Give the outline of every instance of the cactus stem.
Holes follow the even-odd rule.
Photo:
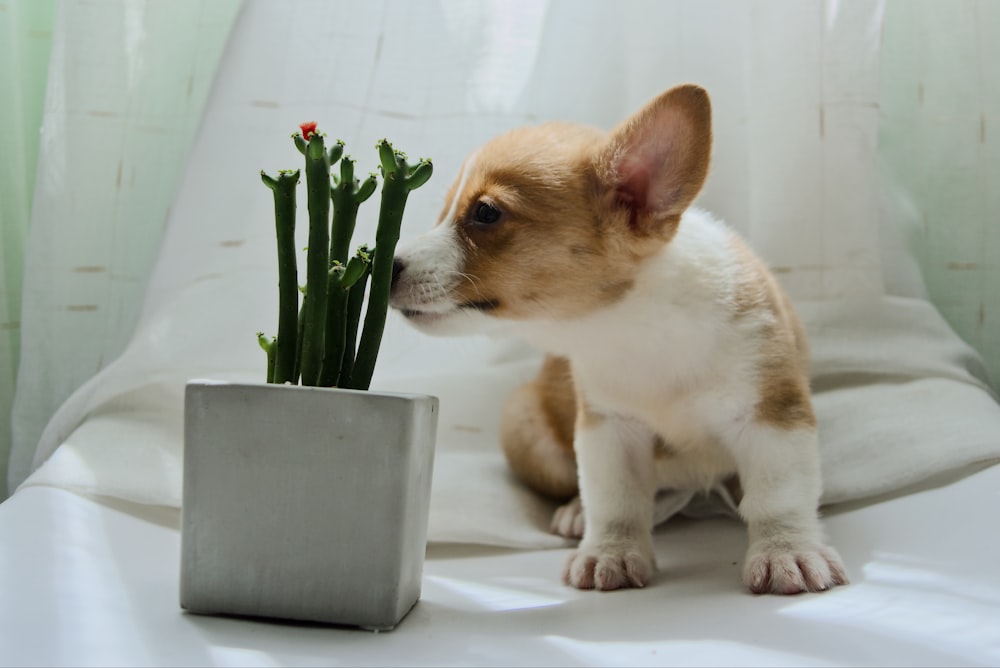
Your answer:
[[[305,329],[303,325],[304,321],[305,309],[304,305],[300,308],[297,319],[297,328],[296,351],[293,375],[291,381],[292,384],[299,384],[301,373],[301,362],[303,342]],[[304,295],[306,290],[300,288]]]
[[[433,169],[431,161],[425,160],[410,168],[403,153],[394,150],[390,143],[383,139],[377,144],[384,176],[369,294],[369,303],[349,387],[356,389],[369,389],[385,324],[391,283],[394,253],[399,237],[404,208],[410,191],[424,184],[429,179]]]
[[[347,307],[345,341],[345,349],[342,361],[338,384],[343,387],[350,387],[357,349],[357,337],[366,289],[371,269],[372,254],[367,245],[362,245],[357,252],[357,256],[365,260],[363,272],[349,289]]]
[[[330,220],[330,167],[322,133],[317,132],[311,136],[305,150],[305,168],[308,197],[309,225],[306,278],[307,289],[303,304],[303,325],[305,329],[302,342],[301,359],[301,381],[302,385],[315,386],[318,382],[323,360],[327,314]]]
[[[357,190],[357,184],[354,178],[354,161],[348,156],[343,156],[340,163],[340,176],[335,186],[331,187],[330,194],[333,207],[333,216],[330,253],[331,260],[346,263],[349,246],[355,229],[359,205],[354,202],[353,192]]]
[[[275,353],[277,346],[277,342],[275,336],[269,339],[261,332],[257,332],[258,344],[266,354],[267,358],[267,371],[266,373],[267,383],[275,383]]]
[[[329,270],[328,279],[328,295],[326,320],[325,351],[322,368],[317,385],[327,387],[337,386],[345,347],[345,324],[347,304],[347,291],[341,284],[341,278],[346,270],[339,263]]]
[[[273,192],[277,246],[279,305],[278,331],[273,374],[269,372],[269,382],[281,384],[293,379],[295,367],[298,336],[298,309],[297,263],[295,247],[296,188],[299,178],[299,171],[282,170],[276,179],[261,172],[261,179]]]

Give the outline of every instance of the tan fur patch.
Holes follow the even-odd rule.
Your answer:
[[[805,333],[789,299],[768,269],[734,233],[731,238],[731,249],[738,265],[737,290],[734,296],[734,311],[737,318],[747,317],[764,311],[773,317],[761,335],[761,346],[758,370],[758,391],[760,399],[756,407],[755,419],[777,427],[789,429],[804,426],[814,427],[816,422],[811,402],[809,380],[809,353]]]
[[[576,417],[576,399],[569,361],[565,358],[547,354],[535,383],[538,389],[544,411],[549,419],[549,423],[557,437],[559,446],[566,451],[573,452],[574,428]]]
[[[636,257],[629,246],[627,230],[611,231],[604,225],[597,209],[593,172],[594,151],[603,144],[605,135],[598,129],[563,123],[551,123],[540,126],[518,129],[494,139],[476,153],[476,160],[466,166],[462,191],[451,194],[443,216],[454,207],[455,220],[442,222],[455,225],[464,252],[463,274],[469,278],[454,289],[453,297],[457,302],[491,311],[499,316],[516,319],[577,316],[620,299],[632,287]],[[501,221],[491,225],[478,224],[473,216],[479,203],[487,203],[501,211]]]
[[[677,456],[677,453],[661,436],[657,435],[654,438],[654,459],[669,459]]]
[[[506,404],[501,421],[501,443],[510,468],[520,480],[535,490],[551,498],[562,500],[571,498],[577,494],[577,476],[573,442],[574,425],[576,417],[576,400],[568,361],[563,358],[548,356],[537,378],[532,382],[516,390]]]
[[[602,425],[605,420],[605,416],[594,409],[587,399],[579,385],[574,383],[576,414],[575,430],[586,429],[593,429]]]

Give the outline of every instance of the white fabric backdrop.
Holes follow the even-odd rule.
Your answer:
[[[1000,3],[987,0],[892,0],[887,4],[882,41],[879,152],[890,172],[900,226],[920,265],[932,301],[958,333],[985,357],[995,383],[1000,379],[1000,187],[1000,38]]]
[[[876,130],[878,2],[841,4],[818,1],[714,2],[570,1],[304,2],[268,9],[247,2],[244,28],[265,10],[273,13],[269,35],[242,37],[229,46],[229,65],[215,92],[236,134],[229,164],[201,168],[197,178],[210,181],[214,194],[189,207],[218,207],[212,224],[247,218],[265,233],[267,196],[245,174],[293,164],[285,138],[299,121],[315,118],[333,136],[344,138],[365,167],[376,164],[365,149],[384,134],[408,150],[433,156],[438,174],[413,201],[404,235],[422,230],[464,153],[496,132],[526,122],[562,117],[611,127],[636,106],[672,84],[688,80],[702,82],[714,95],[717,137],[714,168],[702,202],[751,235],[801,295],[882,290],[872,159]],[[165,8],[157,4],[68,2],[60,4],[43,132],[37,202],[26,259],[24,340],[14,417],[11,490],[27,476],[39,438],[52,413],[84,382],[117,356],[130,338],[185,151],[237,3],[185,0]],[[825,231],[824,219],[850,213],[853,245],[846,249]],[[170,213],[170,226],[177,226],[180,200]],[[224,233],[201,222],[205,237]],[[823,195],[849,190],[851,197]],[[157,297],[154,285],[147,313]]]
[[[560,117],[611,127],[647,99],[677,82],[697,81],[709,89],[715,102],[715,163],[700,204],[720,214],[753,242],[821,332],[849,331],[860,344],[845,354],[828,338],[824,360],[840,361],[830,374],[850,377],[836,389],[857,385],[857,376],[873,365],[872,351],[865,352],[865,336],[878,332],[877,315],[894,314],[881,324],[887,332],[921,329],[935,342],[927,365],[910,348],[898,367],[882,369],[897,381],[920,372],[976,389],[983,415],[997,408],[984,390],[980,363],[923,302],[879,302],[886,295],[913,297],[923,293],[912,265],[879,198],[875,151],[878,126],[880,2],[817,1],[246,3],[231,34],[183,182],[171,212],[136,331],[123,355],[75,393],[47,426],[33,460],[39,466],[68,438],[68,444],[32,480],[148,502],[177,504],[179,462],[179,402],[184,380],[196,376],[259,380],[265,368],[254,331],[273,330],[277,299],[270,193],[259,183],[256,172],[298,165],[298,156],[287,137],[304,120],[316,120],[333,137],[343,137],[361,169],[373,169],[374,144],[382,135],[412,154],[435,159],[436,177],[411,197],[403,236],[414,236],[433,224],[442,196],[465,153],[498,131],[528,122]],[[457,495],[464,482],[505,485],[505,502],[519,504],[539,523],[546,509],[509,484],[494,441],[497,404],[509,388],[532,372],[535,355],[516,345],[482,339],[429,340],[391,319],[374,386],[439,392],[456,402],[442,407],[442,449],[434,485],[445,479]],[[834,501],[889,490],[921,480],[932,472],[925,462],[890,483],[871,479]],[[949,467],[990,458],[998,454],[996,441],[984,445],[983,430]],[[363,207],[358,239],[373,238],[374,209]],[[512,526],[505,544],[536,544]],[[868,313],[873,331],[850,329],[858,315]],[[455,539],[439,514],[437,539]],[[906,415],[904,404],[892,414],[897,424]],[[894,338],[883,339],[880,351],[892,351]],[[837,413],[849,425],[850,404]],[[860,304],[858,309],[838,310],[840,304]]]
[[[169,3],[61,0],[57,7],[41,133],[32,222],[24,256],[20,367],[13,410],[9,484],[10,492],[29,472],[35,447],[47,421],[74,390],[118,356],[131,338],[148,278],[212,80],[231,25],[240,5],[239,0],[173,0]]]
[[[5,102],[0,106],[0,125],[4,130],[0,135],[0,498],[6,496],[7,468],[12,440],[10,418],[14,397],[20,346],[21,299],[23,276],[23,248],[28,232],[38,153],[38,130],[44,102],[48,56],[51,49],[54,0],[35,0],[28,2],[5,3],[0,13],[0,87]]]

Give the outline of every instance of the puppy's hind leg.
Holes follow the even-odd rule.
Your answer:
[[[501,418],[501,444],[509,465],[516,476],[529,487],[547,497],[568,502],[556,511],[551,528],[554,533],[570,537],[581,537],[583,532],[583,515],[578,493],[577,467],[573,446],[574,423],[576,416],[575,396],[568,361],[563,358],[547,356],[535,381],[516,389],[507,402]]]

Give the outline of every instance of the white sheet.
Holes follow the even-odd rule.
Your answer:
[[[955,336],[928,302],[901,298],[805,303],[801,309],[813,344],[815,400],[820,426],[826,503],[839,503],[892,493],[972,465],[1000,459],[1000,409],[989,393],[979,358]],[[387,390],[432,393],[442,399],[429,531],[430,542],[476,543],[515,547],[556,547],[565,543],[546,532],[552,505],[528,492],[509,475],[498,446],[499,409],[510,390],[535,372],[539,355],[517,345],[482,345],[477,356],[468,355],[463,365],[429,374],[395,378],[383,371],[377,385]],[[54,486],[154,505],[180,507],[183,418],[182,396],[185,379],[199,371],[216,349],[195,350],[186,340],[151,335],[138,338],[125,357],[94,381],[93,407],[79,412],[87,418],[25,484]],[[190,314],[175,306],[170,318],[181,320],[208,312],[215,290],[196,284],[186,294]],[[218,374],[224,379],[254,380],[256,374],[242,371]]]
[[[783,597],[755,597],[741,590],[738,565],[745,547],[745,532],[737,522],[726,519],[670,522],[656,533],[654,544],[661,572],[647,589],[606,593],[582,592],[560,585],[558,577],[566,550],[518,551],[438,545],[428,551],[421,602],[393,633],[380,634],[324,627],[187,615],[178,608],[179,516],[177,510],[82,498],[67,491],[38,487],[20,490],[0,508],[0,665],[81,666],[561,665],[684,666],[996,666],[1000,662],[1000,537],[995,530],[1000,484],[1000,466],[944,487],[829,516],[825,524],[850,573],[853,584],[825,593]]]

